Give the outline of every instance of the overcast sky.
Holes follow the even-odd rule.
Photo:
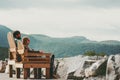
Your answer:
[[[53,37],[63,37],[80,36],[84,36],[88,38],[88,39],[100,41],[103,40],[119,40],[120,42],[120,0],[0,0],[0,24],[7,26],[11,29],[14,30],[19,30],[23,33],[30,34],[44,34]]]

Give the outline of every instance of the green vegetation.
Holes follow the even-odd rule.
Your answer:
[[[92,41],[83,36],[78,36],[63,38],[54,38],[44,35],[39,34],[35,35],[37,34],[32,35],[32,34],[30,35],[22,34],[22,36],[29,36],[30,40],[31,40],[30,47],[35,50],[43,50],[43,51],[52,53],[56,56],[55,57],[59,58],[75,56],[85,53],[86,53],[86,51],[94,51],[92,52],[87,52],[90,55],[97,55],[104,56],[106,54],[116,54],[120,53],[120,41],[113,41],[113,40],[97,42],[98,41]],[[4,26],[0,25],[0,48],[1,46],[0,53],[0,59],[2,59],[6,57],[7,57],[8,53],[8,49],[6,49],[9,48],[7,38],[7,34],[9,31],[13,31],[8,28]],[[8,47],[6,48],[4,47]]]
[[[97,53],[98,56],[103,56],[108,55],[106,53],[102,52],[101,53]]]
[[[95,51],[88,51],[83,54],[83,55],[88,56],[95,56],[96,55]]]
[[[89,56],[103,56],[107,55],[107,54],[103,52],[99,53],[97,53],[94,51],[88,51],[86,52],[82,55]]]

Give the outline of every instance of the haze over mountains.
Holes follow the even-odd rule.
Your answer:
[[[31,34],[29,35],[23,34],[23,36],[28,36],[30,39],[31,40],[30,47],[36,50],[43,50],[45,52],[50,52],[54,54],[55,54],[56,57],[65,57],[79,55],[85,53],[87,51],[94,51],[99,53],[102,52],[109,54],[115,54],[120,53],[120,41],[111,40],[98,42],[96,41],[92,41],[83,36],[77,36],[62,38],[53,38],[45,35],[39,34]],[[9,48],[7,38],[7,33],[12,30],[5,26],[1,25],[0,24],[0,55],[4,55],[4,57],[7,57],[7,51],[5,51],[5,54],[4,51],[5,50],[1,49],[2,46],[2,48],[6,48],[7,50],[8,46]],[[0,58],[0,59],[4,59],[2,58]]]

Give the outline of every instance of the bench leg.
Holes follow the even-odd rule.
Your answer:
[[[20,78],[20,68],[16,68],[16,77],[19,78]]]
[[[34,68],[34,79],[37,79],[37,68]]]
[[[30,79],[30,68],[28,68],[27,71],[27,75]]]
[[[9,77],[12,78],[13,76],[13,71],[12,73],[13,69],[13,66],[11,65],[9,65]]]
[[[34,68],[34,78],[37,79],[41,79],[41,68]]]
[[[46,68],[46,79],[50,79],[50,68]]]
[[[24,79],[27,79],[28,74],[26,73],[28,72],[27,68],[24,68]]]

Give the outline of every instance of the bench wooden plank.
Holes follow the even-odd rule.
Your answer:
[[[41,61],[26,61],[22,63],[25,64],[30,64],[28,63],[34,64],[32,63],[39,64],[50,64],[50,62],[43,61],[39,62]]]
[[[26,56],[33,56],[31,57],[36,56],[34,57],[41,56],[46,56],[50,57],[51,55],[51,53],[27,53],[23,55]]]
[[[50,64],[37,64],[33,63],[35,64],[28,63],[26,65],[25,63],[23,67],[26,68],[50,68]]]

